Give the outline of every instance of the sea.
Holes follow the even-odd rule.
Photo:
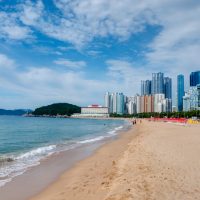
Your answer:
[[[0,187],[13,180],[13,178],[22,174],[32,167],[40,164],[41,160],[51,156],[52,155],[59,152],[74,149],[86,144],[92,144],[96,142],[117,136],[120,132],[128,129],[131,125],[128,121],[122,120],[114,120],[110,119],[108,120],[86,119],[58,118],[31,117],[11,116],[0,116]]]

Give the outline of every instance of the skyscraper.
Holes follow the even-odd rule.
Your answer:
[[[158,73],[153,73],[152,76],[151,91],[152,94],[164,94],[164,74],[160,72]]]
[[[145,93],[145,81],[142,80],[141,83],[141,95],[142,97]]]
[[[114,93],[112,94],[113,98],[113,113],[117,113],[117,97],[118,93]]]
[[[108,108],[109,113],[113,113],[113,94],[111,94],[108,92],[106,92],[104,99],[105,103],[105,107],[109,107]]]
[[[184,88],[184,75],[181,74],[177,76],[177,107],[178,111],[182,111],[183,109],[183,104]]]
[[[165,99],[165,95],[162,93],[158,94],[155,94],[154,97],[154,112],[158,112],[159,113],[163,112],[163,102]]]
[[[107,91],[104,97],[105,107],[108,107],[109,109],[110,103],[109,101],[110,97],[110,93],[108,92]]]
[[[165,98],[172,99],[172,79],[168,77],[165,77],[164,80],[164,90]]]
[[[198,86],[196,85],[200,84],[200,71],[195,71],[197,72],[192,72],[190,75],[190,85],[191,87],[194,86]]]
[[[123,93],[117,93],[117,112],[115,113],[120,114],[124,114],[124,109],[125,105],[124,101],[124,97]]]
[[[151,80],[147,80],[145,81],[141,81],[141,96],[148,95],[152,94],[151,93]]]
[[[109,114],[110,113],[124,114],[126,106],[127,101],[127,97],[124,96],[123,93],[112,93],[106,92],[105,96],[104,97],[105,103],[105,107],[108,107]]]

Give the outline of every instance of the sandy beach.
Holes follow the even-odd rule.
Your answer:
[[[182,126],[168,123],[143,121],[143,123],[138,125],[121,136],[120,138],[105,145],[98,150],[91,156],[75,165],[74,167],[64,173],[52,184],[39,194],[30,200],[121,200],[129,200],[134,199],[143,200],[147,199],[170,200],[175,199],[186,200],[200,199],[200,161],[199,157],[200,153],[200,126]]]

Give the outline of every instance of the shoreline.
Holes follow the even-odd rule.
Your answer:
[[[98,141],[91,142],[84,144],[84,143],[79,146],[75,148],[53,153],[53,154],[41,160],[39,165],[35,166],[29,167],[27,171],[20,175],[13,178],[13,180],[7,183],[7,184],[0,188],[0,199],[13,200],[25,200],[39,193],[47,187],[58,179],[58,177],[75,165],[82,160],[92,155],[97,149],[106,144],[111,142],[111,141],[115,140],[127,131],[132,126],[124,126],[125,130],[118,130],[116,135],[110,136],[105,138]],[[38,183],[38,179],[40,180]],[[30,181],[28,181],[31,180],[31,184]]]
[[[69,170],[64,172],[59,178],[40,193],[28,200],[101,200],[142,200],[146,199],[151,200],[165,200],[200,199],[200,174],[199,170],[200,166],[199,156],[200,150],[200,136],[199,134],[200,126],[178,126],[175,124],[160,122],[149,122],[143,120],[142,124],[136,126],[135,130],[131,129],[126,134],[122,134],[120,138],[102,146],[95,153],[83,160],[79,162]]]
[[[112,167],[114,163],[118,156],[122,154],[126,148],[126,146],[130,140],[137,136],[137,128],[136,126],[132,126],[129,130],[121,132],[114,138],[111,138],[104,143],[100,144],[89,156],[87,156],[83,159],[82,159],[75,163],[75,165],[74,165],[68,169],[67,169],[62,173],[61,173],[59,177],[58,177],[43,190],[39,193],[35,195],[34,194],[31,198],[25,199],[28,200],[36,200],[43,199],[43,195],[40,199],[40,195],[44,192],[50,190],[48,189],[55,186],[53,185],[59,184],[60,186],[60,180],[61,182],[64,176],[65,178],[65,175],[69,176],[70,180],[74,175],[77,176],[76,173],[76,169],[80,167],[79,166],[87,164],[88,160],[95,158],[102,150],[103,149],[108,147],[115,151],[115,156],[111,155],[110,155],[105,152],[107,155],[106,156],[107,158],[111,158],[114,160],[110,163],[110,167]],[[47,200],[51,199],[49,195],[46,198],[45,196],[45,200]],[[119,147],[119,143],[122,144],[121,147]],[[97,163],[95,163],[96,168],[97,167]],[[90,170],[93,171],[91,166]],[[74,172],[74,168],[75,170],[75,175]],[[88,176],[90,175],[85,175]]]

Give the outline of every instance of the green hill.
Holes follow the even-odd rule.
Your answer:
[[[70,104],[66,103],[57,103],[50,105],[41,107],[34,110],[36,111],[32,112],[33,115],[48,115],[52,116],[59,115],[67,115],[69,116],[73,114],[74,113],[79,113],[81,112],[81,108],[75,105]]]

